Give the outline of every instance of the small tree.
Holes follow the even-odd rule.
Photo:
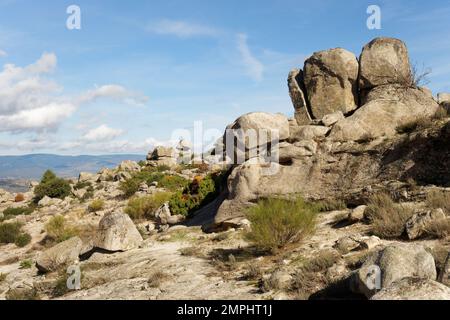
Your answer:
[[[71,188],[69,182],[61,178],[58,178],[51,170],[47,170],[44,174],[39,185],[35,188],[34,192],[35,196],[34,200],[36,203],[46,196],[51,198],[55,198],[64,199],[71,194]]]

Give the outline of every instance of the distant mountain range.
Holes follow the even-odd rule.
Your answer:
[[[145,159],[145,155],[120,154],[116,155],[106,155],[92,156],[88,155],[72,156],[65,156],[49,154],[30,154],[32,155],[12,156],[0,156],[0,180],[38,180],[47,169],[54,171],[58,176],[70,178],[77,177],[80,172],[90,172],[94,173],[99,171],[103,167],[111,168],[116,166],[121,162],[125,160],[132,160],[137,161]]]

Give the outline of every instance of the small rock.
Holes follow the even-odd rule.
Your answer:
[[[367,208],[367,206],[365,205],[361,205],[352,210],[349,214],[348,219],[351,222],[358,222],[364,219],[364,213]]]
[[[406,223],[405,228],[409,239],[412,240],[419,238],[426,233],[427,227],[433,221],[446,219],[446,215],[442,209],[436,209],[429,211],[420,213],[413,215]]]
[[[372,236],[368,237],[364,237],[362,238],[358,241],[360,244],[360,249],[367,250],[371,250],[373,249],[382,243],[380,238],[376,236]]]
[[[345,117],[342,111],[339,111],[326,115],[322,118],[322,122],[324,126],[329,127],[333,125],[339,121],[340,120],[345,118]]]

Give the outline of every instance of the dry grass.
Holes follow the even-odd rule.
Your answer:
[[[433,119],[428,117],[424,117],[417,120],[414,120],[406,123],[397,127],[396,131],[401,134],[406,133],[411,133],[415,131],[422,130],[431,127],[433,124]]]
[[[6,280],[7,274],[1,273],[0,274],[0,283],[1,283]]]
[[[366,210],[366,217],[372,225],[372,233],[380,238],[389,239],[393,239],[401,237],[404,231],[404,227],[406,222],[414,213],[412,209],[402,204],[395,203],[390,196],[384,193],[373,195],[369,201],[368,207]]]
[[[300,269],[294,274],[292,284],[290,290],[292,292],[295,294],[295,299],[301,300],[305,300],[309,298],[311,294],[316,292],[327,285],[326,277],[322,273],[318,273],[310,272]]]
[[[5,296],[6,300],[40,300],[40,297],[38,291],[34,288],[29,288],[27,289],[12,289],[7,292]]]
[[[450,212],[450,192],[441,191],[439,190],[433,190],[427,194],[426,204],[429,208],[436,209],[440,208],[444,210],[448,215]]]
[[[255,281],[261,279],[262,275],[263,277],[263,272],[262,268],[259,265],[252,263],[250,264],[248,264],[247,268],[242,278],[242,280],[251,281]]]
[[[52,217],[49,221],[45,226],[45,230],[47,233],[47,240],[58,243],[65,241],[79,234],[79,231],[73,227],[68,225],[66,219],[60,215]]]
[[[450,236],[450,218],[445,218],[443,219],[439,219],[430,221],[427,225],[425,229],[425,232],[427,236],[435,239],[444,239]]]
[[[149,287],[154,288],[158,288],[166,281],[170,278],[170,275],[162,271],[156,271],[149,275],[148,283]]]
[[[304,271],[309,272],[318,272],[326,270],[335,264],[339,259],[339,254],[334,250],[325,250],[318,252],[312,259],[305,262],[302,268]]]

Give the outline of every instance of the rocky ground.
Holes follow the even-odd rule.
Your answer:
[[[450,271],[450,139],[449,95],[441,94],[436,100],[429,90],[414,82],[406,46],[398,39],[378,38],[365,46],[360,58],[343,49],[333,49],[316,53],[306,61],[303,70],[295,69],[289,75],[288,85],[295,109],[295,117],[290,119],[282,114],[252,113],[242,116],[227,127],[232,130],[278,130],[277,159],[269,164],[248,151],[262,146],[246,144],[245,163],[232,165],[222,158],[236,156],[227,152],[226,133],[215,149],[201,159],[194,158],[190,165],[180,165],[174,157],[190,150],[188,142],[180,142],[177,151],[158,146],[143,163],[125,161],[115,169],[103,169],[97,174],[82,173],[67,186],[53,176],[55,188],[46,189],[36,183],[24,195],[0,191],[0,238],[0,298],[7,299],[444,299],[450,299],[449,277]],[[314,232],[300,241],[291,243],[272,251],[262,250],[247,240],[246,234],[253,228],[246,213],[264,198],[292,199],[300,196],[310,204],[320,208]],[[66,271],[74,266],[81,271],[80,289],[74,290],[66,286],[71,277]],[[17,221],[14,241],[8,241],[12,226]],[[60,199],[52,192],[56,189],[67,193]],[[35,199],[43,192],[48,195]]]

